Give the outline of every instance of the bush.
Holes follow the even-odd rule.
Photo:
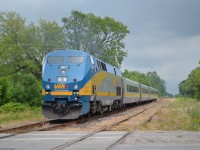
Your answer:
[[[14,102],[18,103],[27,104],[31,106],[31,107],[36,106],[41,106],[42,102],[41,89],[41,83],[31,74],[17,74],[4,78],[0,78],[0,106],[10,102]]]
[[[19,103],[15,103],[12,102],[5,104],[4,105],[0,107],[0,112],[19,112],[24,111],[30,109],[30,107],[24,104]]]
[[[196,100],[200,101],[200,87],[198,88],[196,88],[195,96]]]
[[[0,106],[6,103],[8,103],[7,99],[6,101],[6,96],[9,86],[9,79],[7,78],[0,78]]]
[[[28,104],[31,106],[41,106],[42,101],[41,92],[41,85],[33,75],[29,74],[24,74],[26,75],[16,75],[14,79],[14,80],[10,86],[9,90],[8,90],[6,98],[13,102],[16,102]]]
[[[2,86],[0,84],[0,99],[1,101],[2,90]]]

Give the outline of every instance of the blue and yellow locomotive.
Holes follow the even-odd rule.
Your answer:
[[[127,79],[123,78],[119,69],[104,62],[85,52],[76,50],[58,50],[48,53],[44,58],[43,63],[42,88],[43,102],[42,109],[44,116],[50,119],[74,119],[80,116],[90,114],[98,113],[102,113],[105,111],[110,111],[121,107],[126,104],[142,101],[152,100],[157,99],[156,89],[141,84]]]

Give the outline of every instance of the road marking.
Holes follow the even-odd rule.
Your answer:
[[[89,138],[92,139],[96,138],[99,139],[107,139],[105,138],[110,139],[117,138],[121,138],[121,136],[116,136],[114,137],[88,137],[89,140]]]
[[[62,140],[60,139],[64,140],[67,140],[74,139],[72,140],[76,139],[80,139],[78,138],[20,138],[16,139],[1,139],[0,141],[23,141],[36,140]]]
[[[29,138],[23,137],[25,138],[16,138],[4,139],[0,139],[0,141],[22,141],[37,140],[69,140],[80,139],[78,138],[72,138],[74,137],[70,138]],[[114,136],[110,137],[90,137],[87,139],[114,139],[121,138],[121,136]]]
[[[53,135],[54,136],[54,135],[64,135],[65,137],[66,135],[81,135],[82,136],[82,135],[87,135],[87,133],[85,134],[83,133],[83,134],[63,133],[63,134],[54,134],[53,132],[52,134],[45,134],[45,133],[44,134],[23,134],[23,135],[32,136],[33,135],[33,136],[36,135],[36,136],[38,135],[38,136]],[[22,134],[21,135],[22,135]]]

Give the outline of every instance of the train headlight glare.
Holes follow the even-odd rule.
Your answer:
[[[62,82],[62,77],[57,77],[57,82]]]
[[[57,82],[67,82],[68,78],[66,77],[57,77]]]
[[[67,77],[63,77],[63,82],[67,82]]]
[[[46,87],[46,89],[50,89],[50,85],[47,84]]]
[[[76,83],[74,86],[74,89],[78,89],[78,85]]]

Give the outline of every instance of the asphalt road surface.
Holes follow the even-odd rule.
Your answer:
[[[111,149],[116,150],[175,150],[200,150],[200,132],[188,132],[182,131],[168,132],[164,131],[152,132],[146,132],[136,131],[128,136],[124,141],[113,146]],[[9,134],[0,134],[0,150],[48,150],[53,149],[58,146],[69,142],[88,134],[88,132],[80,132],[50,131],[42,132],[34,132],[7,137]],[[62,149],[71,150],[104,150],[115,142],[128,132],[125,131],[107,131],[101,132],[96,134],[77,143],[64,148]]]

